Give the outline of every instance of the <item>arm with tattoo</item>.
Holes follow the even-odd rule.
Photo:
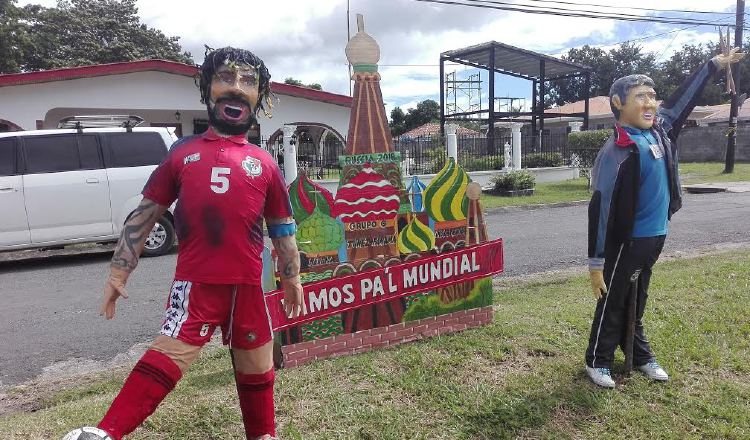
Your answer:
[[[116,302],[119,297],[128,298],[125,285],[130,274],[137,266],[140,255],[144,248],[146,239],[159,217],[166,211],[167,207],[159,205],[151,200],[144,198],[136,209],[126,222],[115,250],[110,266],[110,274],[105,284],[103,301],[99,313],[109,319],[114,318]]]
[[[140,255],[144,248],[146,240],[156,222],[167,209],[167,207],[159,205],[151,200],[144,198],[136,209],[126,222],[123,228],[121,236],[115,249],[111,263],[111,267],[130,273],[136,268]]]
[[[300,257],[294,234],[275,238],[272,238],[272,242],[278,256],[278,261],[277,265],[281,280],[282,286],[285,291],[284,308],[288,316],[293,317],[297,316],[300,312],[302,307],[302,295],[303,291],[300,280]],[[286,218],[267,218],[265,222],[269,225],[281,225],[293,223],[294,219],[290,217]]]

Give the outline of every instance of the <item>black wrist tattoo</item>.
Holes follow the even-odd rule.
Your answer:
[[[145,198],[136,209],[126,223],[112,257],[111,266],[130,272],[134,270],[137,265],[140,254],[140,250],[153,225],[156,215],[159,211],[159,205]]]

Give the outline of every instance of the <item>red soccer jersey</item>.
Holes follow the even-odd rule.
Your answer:
[[[280,218],[293,217],[288,193],[281,171],[270,155],[259,147],[248,143],[244,136],[222,137],[210,129],[206,133],[181,140],[175,143],[168,155],[151,176],[143,191],[143,196],[163,206],[169,206],[177,199],[175,213],[175,225],[179,247],[175,279],[216,284],[260,284],[262,268],[263,218]]]

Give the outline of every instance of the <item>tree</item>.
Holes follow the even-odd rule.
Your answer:
[[[183,51],[178,43],[179,37],[167,37],[160,31],[141,23],[137,15],[136,0],[60,0],[56,8],[45,8],[38,5],[28,5],[20,9],[13,6],[14,0],[0,0],[3,12],[10,12],[10,17],[0,19],[0,39],[16,49],[19,58],[12,62],[2,61],[3,71],[29,71],[146,59],[163,59],[194,64],[190,54]]]
[[[406,131],[405,126],[405,115],[402,109],[398,106],[393,108],[390,114],[390,119],[389,125],[391,132],[393,136],[398,136],[402,134]]]
[[[307,85],[303,84],[300,80],[295,79],[292,77],[286,77],[283,83],[296,86],[309,88],[317,90],[322,90],[322,86],[318,83],[312,83]]]
[[[435,122],[440,120],[440,106],[435,100],[427,99],[418,103],[416,108],[410,108],[404,118],[404,124],[405,132],[429,122]]]
[[[24,47],[28,42],[28,34],[21,20],[23,17],[23,10],[15,7],[16,0],[0,0],[0,73],[16,73],[21,71],[22,59],[22,55],[24,51]]]
[[[680,84],[704,63],[714,55],[716,49],[709,46],[705,46],[700,45],[684,45],[681,50],[674,53],[670,59],[663,63],[662,68],[664,75],[668,80],[664,85],[662,97],[666,98],[678,88]],[[712,105],[721,103],[725,100],[722,96],[722,86],[725,82],[725,75],[717,75],[717,78],[722,85],[713,80],[707,84],[702,94],[695,103],[698,105]]]
[[[574,48],[569,50],[568,54],[561,57],[565,60],[591,67],[592,71],[591,79],[590,96],[608,96],[610,86],[616,79],[630,74],[641,73],[651,76],[657,85],[656,89],[658,94],[663,79],[657,62],[653,54],[643,52],[642,48],[632,43],[624,43],[619,46],[608,51],[586,45],[578,49]],[[546,101],[547,106],[560,105],[581,100],[585,98],[585,77],[577,77],[568,79],[554,81],[550,83]]]
[[[590,96],[607,96],[611,85],[616,79],[630,74],[641,73],[648,75],[654,80],[657,96],[663,99],[668,97],[684,80],[717,52],[716,45],[685,45],[664,62],[658,63],[653,54],[643,52],[641,48],[631,43],[626,43],[607,51],[586,45],[579,49],[571,49],[563,59],[592,67],[592,76]],[[584,78],[572,78],[551,82],[547,96],[549,105],[559,105],[584,99]],[[721,75],[707,85],[697,103],[699,105],[712,105],[724,102],[729,98],[723,92],[725,85],[725,77]],[[742,72],[750,74],[750,59],[743,59],[740,65]],[[739,92],[750,92],[750,83],[743,81],[739,86]]]

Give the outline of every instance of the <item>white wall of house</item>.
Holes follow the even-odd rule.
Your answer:
[[[193,119],[207,119],[205,105],[200,103],[199,91],[192,77],[176,74],[152,71],[140,72],[0,87],[0,118],[14,123],[26,130],[37,129],[37,121],[42,121],[42,128],[55,128],[62,117],[80,114],[134,114],[146,119],[143,125],[176,123],[175,112],[179,111],[183,134],[193,134]],[[266,139],[285,124],[297,122],[316,122],[331,126],[343,136],[347,135],[350,111],[349,107],[286,95],[278,94],[271,119],[260,115],[261,137]]]

